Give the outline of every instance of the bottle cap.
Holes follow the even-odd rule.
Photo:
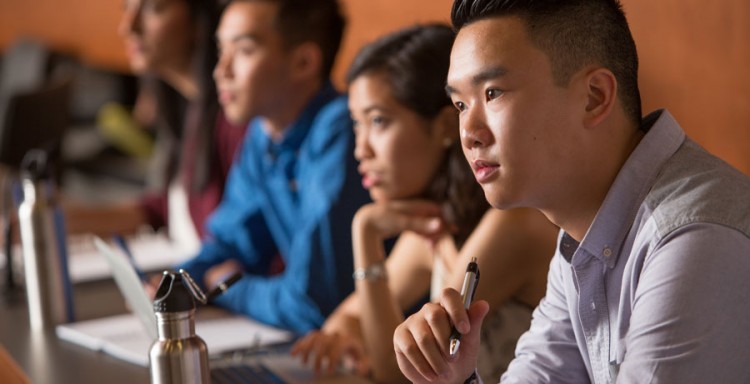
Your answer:
[[[160,283],[155,296],[154,305],[155,312],[162,313],[167,313],[182,312],[196,309],[195,301],[193,295],[186,285],[181,274],[170,272],[165,272]]]
[[[49,179],[50,175],[48,156],[47,151],[40,149],[31,149],[24,156],[20,168],[22,173],[22,177],[36,181]]]

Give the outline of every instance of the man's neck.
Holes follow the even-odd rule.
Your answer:
[[[261,117],[264,131],[275,141],[281,140],[286,132],[290,127],[300,116],[310,102],[322,88],[323,83],[320,79],[315,81],[295,87],[294,92],[287,92],[289,97],[285,99],[283,103],[279,103],[278,107],[273,111]]]
[[[591,156],[590,167],[580,172],[581,178],[571,181],[572,188],[567,188],[567,194],[555,199],[559,204],[540,209],[547,217],[551,221],[560,227],[574,239],[580,243],[585,237],[615,180],[627,160],[645,135],[642,130],[630,127],[620,130],[622,134],[609,141],[609,145],[599,145],[587,150],[595,155]]]
[[[199,94],[198,85],[196,80],[188,68],[180,70],[175,69],[162,72],[161,76],[165,82],[171,86],[187,100],[195,100]]]

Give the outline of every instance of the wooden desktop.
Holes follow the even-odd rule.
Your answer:
[[[17,363],[33,383],[45,384],[50,383],[86,383],[105,382],[115,384],[129,384],[146,383],[150,381],[148,369],[122,361],[111,356],[60,340],[51,329],[40,333],[30,332],[26,299],[22,292],[9,292],[4,289],[0,295],[0,343]],[[77,283],[73,288],[76,320],[80,320],[97,318],[126,312],[124,301],[112,280]]]

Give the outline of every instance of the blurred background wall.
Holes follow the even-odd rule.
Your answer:
[[[639,50],[641,62],[640,82],[645,111],[666,107],[675,115],[689,135],[709,150],[750,176],[750,3],[746,0],[723,0],[715,3],[698,0],[622,0]],[[127,66],[122,44],[116,32],[123,0],[0,0],[0,53],[22,34],[32,36],[52,45],[54,49],[75,55],[86,64],[101,69],[127,73]],[[342,53],[335,69],[335,81],[342,87],[344,73],[353,56],[361,45],[386,32],[418,22],[447,21],[452,0],[342,0],[350,20]]]

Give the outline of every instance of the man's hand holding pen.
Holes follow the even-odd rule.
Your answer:
[[[406,319],[394,332],[394,348],[400,369],[407,378],[416,383],[462,383],[471,376],[476,366],[479,347],[481,325],[489,309],[488,303],[482,300],[474,302],[467,309],[465,297],[454,289],[448,288],[442,292],[439,303],[428,303],[417,313]],[[451,341],[456,339],[452,335],[453,325],[461,337],[458,352],[451,357],[450,350]]]

